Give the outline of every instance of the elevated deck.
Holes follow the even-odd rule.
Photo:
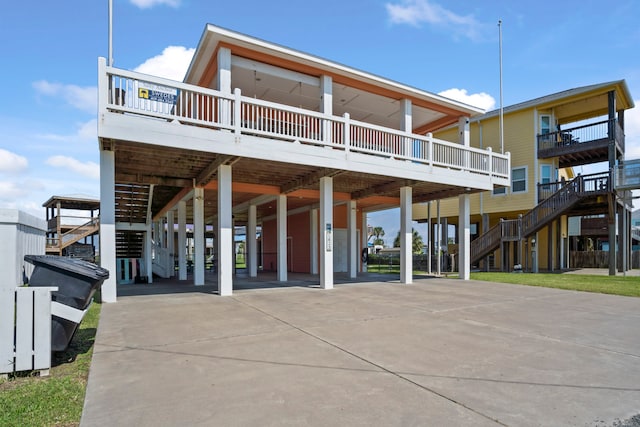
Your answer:
[[[356,200],[366,209],[394,205],[401,186],[412,186],[414,203],[510,185],[510,156],[433,138],[430,134],[419,135],[351,119],[348,114],[336,116],[243,96],[238,89],[232,94],[109,67],[101,58],[99,78],[99,136],[102,149],[116,151],[116,186],[125,201],[128,190],[145,195],[136,208],[122,213],[122,219],[131,222],[145,222],[148,208],[154,216],[183,189],[198,186],[214,191],[216,168],[224,164],[233,165],[234,207],[260,195],[285,193],[297,197],[299,205],[315,198],[311,193],[322,176],[334,176],[334,190],[339,198]],[[211,201],[211,215],[216,202],[216,195],[208,191],[204,199]]]

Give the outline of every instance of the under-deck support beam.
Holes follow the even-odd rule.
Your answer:
[[[408,284],[412,284],[412,267],[413,269],[412,249],[412,187],[402,187],[400,190],[400,240],[400,279],[401,283]]]
[[[115,224],[115,153],[110,150],[100,150],[100,233],[100,265],[111,273],[109,278],[104,281],[101,290],[102,302],[116,302],[117,298],[116,253]]]
[[[194,189],[193,208],[193,213],[194,229],[193,233],[194,239],[194,257],[193,261],[194,271],[194,285],[200,286],[205,284],[204,274],[205,268],[205,232],[204,209],[204,189],[200,187]]]
[[[186,202],[183,200],[178,202],[178,276],[181,281],[187,280],[187,273],[186,254],[185,250],[186,246]]]
[[[248,213],[248,219],[246,239],[247,239],[247,254],[248,258],[247,262],[248,266],[249,277],[257,277],[257,268],[258,264],[257,255],[257,206],[253,204],[249,206]]]
[[[228,296],[232,294],[233,288],[233,276],[235,264],[234,259],[233,227],[232,206],[232,167],[228,165],[221,165],[218,169],[218,181],[217,234],[217,250],[218,268],[217,272],[219,296]]]
[[[288,280],[287,273],[287,261],[288,257],[287,250],[287,196],[283,194],[280,194],[277,199],[277,268],[277,280],[281,282],[285,282]]]
[[[329,177],[322,177],[320,180],[320,231],[321,238],[320,247],[320,286],[324,289],[332,289],[334,285],[333,270],[333,178]]]

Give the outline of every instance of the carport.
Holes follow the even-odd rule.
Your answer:
[[[247,231],[247,268],[249,277],[257,277],[259,253],[263,264],[276,272],[278,281],[286,283],[288,271],[319,275],[320,285],[327,290],[333,288],[334,258],[344,262],[344,272],[354,279],[361,268],[359,252],[366,244],[366,212],[393,207],[400,207],[401,283],[411,283],[412,204],[459,196],[461,232],[460,272],[463,279],[468,278],[469,234],[469,194],[510,184],[510,155],[469,147],[469,118],[482,112],[477,108],[313,56],[208,24],[183,83],[108,66],[103,58],[99,59],[99,110],[98,131],[101,162],[101,264],[111,272],[121,260],[127,260],[119,271],[135,271],[142,282],[153,282],[153,274],[171,278],[177,270],[178,280],[187,280],[186,246],[193,247],[193,284],[204,285],[207,230],[212,230],[219,294],[230,295],[233,289],[234,226],[243,224]],[[457,141],[437,140],[430,132],[451,125],[459,127]],[[103,286],[104,301],[116,301],[116,276]],[[187,243],[187,227],[192,226],[193,242]],[[258,250],[257,228],[260,224],[262,249]]]

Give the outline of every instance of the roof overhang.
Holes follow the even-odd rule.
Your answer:
[[[453,123],[460,117],[473,117],[483,113],[483,110],[442,96],[406,85],[312,55],[209,24],[205,28],[185,78],[186,83],[209,87],[215,76],[217,68],[217,52],[220,47],[228,47],[231,51],[232,55],[280,67],[284,69],[317,77],[325,75],[332,77],[334,84],[349,86],[394,100],[409,99],[414,107],[430,110],[438,114],[425,115],[425,119],[418,122],[414,119],[414,130],[419,129],[421,133],[433,131]],[[338,98],[334,92],[334,99]]]

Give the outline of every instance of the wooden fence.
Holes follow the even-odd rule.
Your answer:
[[[571,251],[569,265],[576,268],[609,268],[609,251]],[[640,268],[640,251],[633,251],[629,267],[635,269]],[[618,260],[619,264],[620,260]]]
[[[18,287],[14,289],[0,289],[0,376],[19,371],[39,370],[41,375],[48,375],[51,364],[52,303],[51,298],[51,293],[59,289],[55,287]]]

